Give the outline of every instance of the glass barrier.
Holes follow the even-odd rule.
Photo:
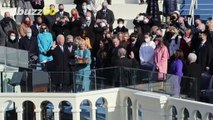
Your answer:
[[[181,77],[174,75],[161,73],[139,69],[128,68],[122,67],[111,67],[109,68],[104,68],[88,70],[81,70],[73,72],[47,72],[34,70],[26,69],[21,72],[1,72],[1,87],[1,92],[65,92],[74,93],[91,91],[104,89],[118,87],[126,87],[131,89],[135,89],[143,91],[148,91],[166,94],[176,97],[178,97],[197,100],[199,95],[199,84],[196,78],[185,77],[185,76]]]

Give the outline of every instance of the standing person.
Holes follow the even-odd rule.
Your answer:
[[[59,4],[58,7],[59,10],[56,14],[56,19],[58,19],[62,17],[65,17],[70,18],[70,16],[68,12],[64,11],[64,5],[63,4]]]
[[[147,9],[146,12],[147,15],[151,16],[151,17],[153,24],[153,25],[160,26],[161,24],[161,22],[159,10],[158,0],[149,0],[148,3]]]
[[[117,33],[121,32],[123,33],[128,32],[128,27],[127,29],[124,25],[124,19],[120,18],[117,20],[117,22],[118,26],[113,30],[113,34],[119,34]]]
[[[55,33],[56,37],[57,36],[60,34],[64,35],[65,37],[70,34],[70,29],[69,31],[70,28],[69,23],[69,19],[65,16],[61,17],[60,16],[59,20],[57,19],[55,23],[52,27],[52,29]]]
[[[18,41],[18,34],[14,31],[9,31],[8,34],[8,40],[5,45],[7,47],[14,48],[18,49],[19,48]]]
[[[212,56],[212,47],[211,43],[207,40],[208,32],[206,31],[202,32],[200,32],[200,36],[201,40],[197,50],[196,52],[197,58],[198,56],[197,63],[201,65],[202,69],[202,72],[209,71],[211,66]]]
[[[0,25],[2,29],[2,34],[7,36],[3,38],[3,36],[1,40],[2,40],[2,45],[5,45],[5,41],[7,41],[8,36],[8,32],[11,31],[16,31],[14,32],[18,33],[18,28],[17,30],[16,22],[11,18],[10,13],[11,12],[5,12],[4,14],[4,18],[0,21]]]
[[[37,17],[35,22],[31,27],[33,36],[36,37],[37,37],[40,32],[41,24],[42,26],[43,21],[42,17],[38,16],[40,17]]]
[[[134,53],[134,57],[136,60],[136,61],[140,62],[139,53],[140,45],[141,45],[138,39],[138,37],[137,33],[133,33],[130,35],[130,39],[129,42],[130,42],[127,46],[126,51],[127,49],[127,55],[129,55],[131,54],[132,51]],[[127,57],[130,58],[129,56]]]
[[[51,56],[47,56],[47,52],[51,49],[53,43],[53,39],[52,35],[48,30],[47,25],[43,23],[41,27],[41,31],[38,35],[38,39],[39,55],[39,61],[42,65],[42,69],[46,71],[47,69],[48,71],[48,65],[47,67],[48,62],[52,61],[53,59],[53,57]]]
[[[102,9],[98,11],[96,17],[97,21],[99,20],[97,19],[102,19],[106,20],[109,25],[110,30],[112,31],[113,29],[114,18],[114,14],[113,11],[109,10],[108,8],[108,4],[105,0],[102,4]]]
[[[178,80],[174,79],[173,78],[173,83],[175,83],[174,85],[175,91],[173,91],[176,96],[179,96],[180,92],[180,85],[183,74],[183,64],[184,66],[183,61],[183,54],[182,50],[176,50],[174,54],[174,58],[175,58],[171,65],[169,69],[169,73],[175,75],[179,76],[178,77]]]
[[[26,35],[26,33],[27,29],[31,27],[33,22],[32,21],[29,16],[25,16],[20,26],[19,30],[21,37],[25,37]]]
[[[146,33],[145,36],[145,42],[141,44],[143,45],[140,46],[139,54],[140,58],[141,68],[145,70],[149,70],[152,71],[154,67],[154,53],[156,45],[155,44],[153,40],[152,42],[152,38],[150,34],[151,33]]]
[[[27,30],[27,34],[26,36],[21,38],[19,41],[19,49],[26,50],[29,52],[29,57],[31,61],[32,59],[32,64],[36,64],[37,62],[39,49],[38,51],[38,44],[37,37],[36,37],[32,35],[32,31],[31,28],[28,28]]]
[[[200,94],[200,84],[202,69],[200,65],[196,63],[197,59],[197,55],[194,53],[189,53],[188,58],[189,65],[188,63],[188,66],[187,64],[184,72],[184,76],[186,76],[190,77],[195,78],[195,80],[184,78],[181,82],[181,92],[182,94],[186,94],[187,96],[192,98],[196,97],[196,100],[199,100],[199,96],[196,96]]]
[[[154,54],[154,62],[156,66],[156,70],[160,73],[158,75],[158,80],[164,80],[164,74],[168,73],[167,72],[168,67],[169,53],[167,48],[164,44],[163,39],[161,37],[157,37],[155,41],[156,45],[156,48]]]
[[[76,73],[75,71],[76,85],[76,90],[77,92],[82,91],[89,91],[90,89],[90,76],[91,72],[90,68],[91,60],[91,56],[90,49],[89,51],[86,47],[86,43],[85,40],[81,39],[78,43],[79,45],[79,49],[75,51],[76,65],[75,69]]]
[[[57,46],[55,42],[53,44],[50,51],[49,50],[47,54],[52,56],[53,57],[54,71],[55,72],[53,76],[53,81],[52,81],[55,86],[53,86],[53,88],[56,87],[56,91],[60,91],[67,92],[71,90],[70,88],[71,84],[70,76],[69,61],[70,53],[68,49],[68,46],[65,45],[65,39],[63,35],[61,34],[60,33],[57,37]]]
[[[82,21],[81,22],[79,14],[77,10],[77,8],[76,10],[75,8],[71,10],[71,14],[72,16],[70,20],[70,33],[73,37],[80,36],[81,35],[81,31]]]

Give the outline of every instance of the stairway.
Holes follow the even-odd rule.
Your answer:
[[[195,18],[201,18],[202,20],[206,20],[212,18],[213,18],[213,0],[198,0],[198,7],[199,8],[195,9]],[[190,7],[191,1],[192,0],[182,0],[182,5],[181,3],[180,9],[181,15],[188,15]]]

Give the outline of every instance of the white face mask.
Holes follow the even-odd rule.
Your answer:
[[[147,43],[151,41],[150,40],[149,38],[145,38],[145,42]]]
[[[105,27],[107,25],[103,22],[101,22],[100,25],[101,27]]]
[[[124,26],[121,22],[119,25],[118,23],[118,27],[121,28]]]
[[[146,25],[149,21],[149,19],[144,19],[143,23],[144,22]]]
[[[89,21],[91,20],[91,17],[86,17],[86,20]]]
[[[87,9],[87,6],[82,6],[82,9],[85,10]]]
[[[27,33],[27,37],[30,39],[32,35],[32,33]]]
[[[16,38],[15,36],[10,36],[10,40],[14,41]]]

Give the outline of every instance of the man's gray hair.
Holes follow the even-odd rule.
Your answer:
[[[118,50],[118,54],[119,58],[124,57],[125,57],[127,52],[126,51],[124,48],[119,48]]]
[[[191,53],[188,55],[188,59],[190,63],[196,62],[197,58],[197,55],[195,53]]]
[[[62,37],[64,38],[64,35],[60,34],[59,34],[56,39],[58,43],[59,38]]]

